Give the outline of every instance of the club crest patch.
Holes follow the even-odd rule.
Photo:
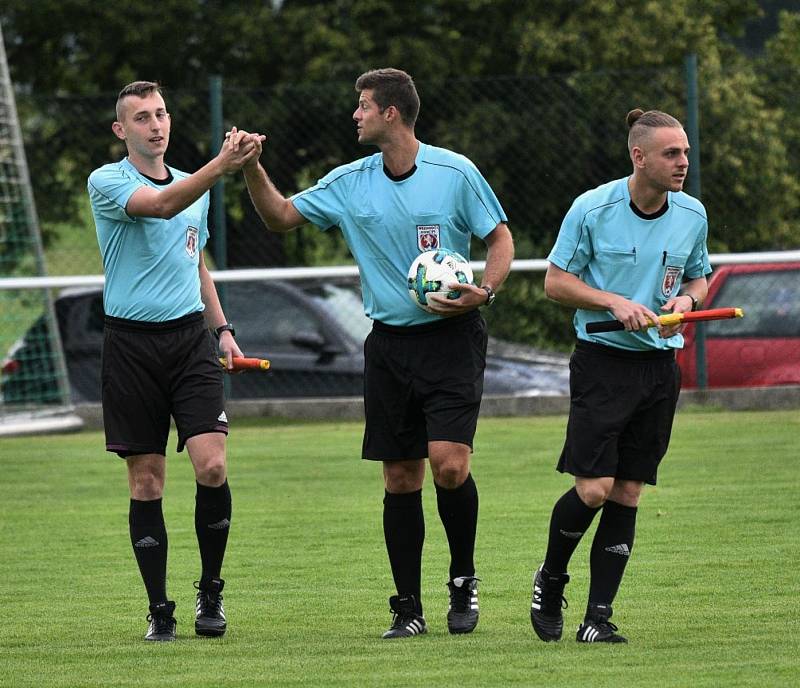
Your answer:
[[[416,225],[418,240],[418,248],[422,251],[434,250],[440,248],[440,225],[437,224],[433,225]]]
[[[670,297],[672,294],[677,284],[679,284],[683,270],[681,267],[667,266],[665,270],[662,286],[662,293],[664,297]]]
[[[191,226],[187,226],[185,249],[189,257],[193,258],[197,255],[198,236],[199,232],[198,228]]]

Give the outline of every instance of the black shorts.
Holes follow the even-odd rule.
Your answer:
[[[376,321],[365,343],[365,374],[364,389],[366,423],[362,453],[363,459],[380,460],[422,459],[428,456],[428,442],[439,440],[463,443],[472,448],[482,395],[487,341],[486,323],[476,310],[466,314],[421,325],[405,327],[392,327]]]
[[[680,386],[680,373],[672,350],[629,351],[579,340],[570,360],[570,380],[571,404],[565,443],[557,468],[579,477],[610,477],[656,484],[658,466],[668,447]]]
[[[123,458],[133,455],[149,453],[165,455],[170,427],[170,416],[174,418],[178,433],[177,452],[182,451],[187,438],[209,432],[229,432],[224,407],[223,370],[219,363],[215,346],[201,313],[197,312],[174,320],[157,323],[128,320],[106,316],[102,357],[102,402],[107,451],[114,452]]]

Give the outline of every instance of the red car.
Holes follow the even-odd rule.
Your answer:
[[[708,387],[750,387],[800,384],[800,262],[754,263],[718,266],[709,281],[709,292],[703,308],[739,307],[744,310],[744,318],[704,322],[705,338],[706,381]],[[698,325],[689,324],[684,331],[685,347],[676,356],[683,375],[683,388],[698,387],[696,338]]]

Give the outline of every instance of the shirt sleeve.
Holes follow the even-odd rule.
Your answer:
[[[464,158],[465,163],[461,168],[464,178],[464,182],[461,186],[457,206],[457,213],[460,219],[471,232],[482,239],[494,230],[499,223],[508,221],[506,215],[496,195],[486,180],[471,160]]]
[[[554,246],[549,255],[547,260],[561,269],[577,275],[581,273],[593,257],[593,253],[584,211],[580,199],[576,199],[564,218]]]
[[[203,197],[203,208],[201,216],[200,237],[199,247],[201,251],[204,249],[210,237],[210,231],[208,225],[208,217],[210,202],[210,193],[206,192]]]
[[[337,168],[318,181],[315,185],[290,197],[291,201],[299,213],[309,221],[324,231],[339,225],[344,215],[347,204],[348,191],[347,172],[341,168]]]
[[[97,214],[115,221],[135,222],[136,218],[127,215],[126,208],[127,202],[136,190],[143,185],[141,181],[127,174],[121,169],[114,167],[105,167],[94,171],[90,176],[88,182],[88,191],[92,206]]]
[[[696,279],[707,275],[712,272],[707,246],[707,235],[708,229],[707,222],[703,222],[703,227],[694,246],[687,260],[685,271],[687,279]]]

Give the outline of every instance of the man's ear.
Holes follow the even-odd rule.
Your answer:
[[[121,140],[125,140],[126,137],[123,125],[120,122],[116,121],[112,124],[112,130],[115,135]]]
[[[638,168],[644,167],[645,154],[642,148],[638,146],[634,146],[631,150],[630,156],[634,166]]]

